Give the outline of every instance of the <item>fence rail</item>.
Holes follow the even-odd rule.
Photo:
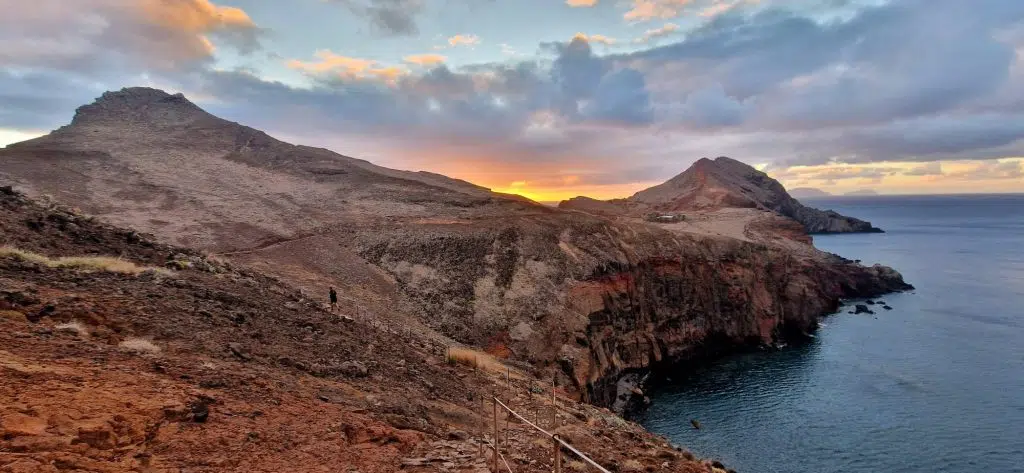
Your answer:
[[[586,463],[603,473],[612,473],[567,442],[563,440],[556,434],[551,433],[532,422],[502,402],[497,396],[492,397],[494,404],[494,440],[492,447],[494,452],[493,463],[493,471],[497,473],[499,469],[498,459],[501,458],[504,462],[504,457],[500,452],[498,413],[498,408],[500,407],[518,419],[544,436],[552,439],[554,449],[555,473],[561,473],[561,448],[563,447],[570,451]],[[511,473],[511,470],[505,461],[506,468]],[[558,407],[553,405],[554,408]]]

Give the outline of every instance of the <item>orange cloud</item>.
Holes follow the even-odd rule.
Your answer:
[[[577,33],[574,38],[582,39],[590,43],[599,43],[607,45],[612,45],[618,41],[614,38],[613,38],[598,34],[594,35],[589,35],[582,33]]]
[[[321,60],[316,62],[306,62],[298,60],[290,60],[287,64],[290,68],[306,72],[319,73],[333,71],[337,71],[350,74],[360,74],[368,70],[377,63],[376,61],[365,59],[356,58],[339,55],[329,50],[319,50],[315,52],[314,56]]]
[[[566,0],[566,4],[571,7],[592,7],[597,4],[598,0]]]
[[[346,78],[357,79],[375,78],[389,82],[393,82],[408,72],[403,68],[396,66],[380,66],[377,61],[339,55],[329,50],[319,50],[314,55],[320,61],[310,62],[292,59],[285,64],[290,68],[311,74],[321,74],[334,73]]]
[[[446,56],[435,54],[420,54],[418,55],[412,55],[404,57],[404,61],[408,63],[420,66],[434,66],[443,63],[447,60]]]
[[[462,46],[472,46],[476,45],[480,43],[480,39],[478,36],[469,34],[465,35],[461,34],[458,34],[449,38],[448,39],[448,43],[451,47]]]
[[[646,43],[653,39],[654,39],[670,35],[679,30],[679,26],[673,23],[667,23],[659,28],[646,30],[642,37],[633,40],[634,43]]]
[[[175,27],[182,30],[198,33],[208,33],[220,28],[255,28],[255,24],[245,11],[236,7],[220,6],[212,3],[208,0],[186,0],[170,2],[162,0],[143,0],[139,5],[151,20],[156,23]]]
[[[854,164],[837,163],[809,166],[797,166],[769,171],[770,175],[781,181],[787,187],[815,187],[834,194],[841,194],[869,187],[881,193],[892,194],[972,193],[979,192],[1019,192],[1024,190],[1024,157],[996,160],[966,160],[923,163],[913,162],[897,162]]]
[[[697,15],[703,17],[713,17],[726,12],[742,5],[758,4],[761,0],[714,0],[698,2],[698,0],[633,0],[632,7],[623,17],[630,21],[647,21],[661,18],[665,19],[677,17],[686,10],[699,8]]]
[[[631,21],[646,21],[659,18],[672,18],[678,16],[684,7],[690,4],[692,0],[633,0],[633,8],[625,13],[624,18]]]

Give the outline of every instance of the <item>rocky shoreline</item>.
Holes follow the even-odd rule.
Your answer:
[[[658,362],[647,368],[623,373],[616,382],[616,398],[610,409],[628,419],[634,419],[651,405],[650,395],[661,386],[672,383],[674,379],[681,379],[692,373],[729,356],[760,352],[778,351],[812,342],[821,324],[816,323],[807,331],[785,331],[775,340],[769,344],[761,341],[753,341],[747,344],[731,345],[725,344],[709,349],[697,351],[690,357],[682,361]],[[858,302],[872,300],[861,298],[842,301],[837,309],[819,317],[818,322],[843,313],[852,314],[876,314],[867,306]],[[871,297],[912,290],[913,286],[908,284],[908,288],[877,294]],[[885,307],[887,311],[892,308],[879,302],[877,307]]]
[[[873,297],[892,292],[912,289],[896,271],[881,266],[867,267],[841,261],[789,260],[790,267],[781,269],[778,261],[749,257],[721,264],[728,267],[674,265],[670,268],[637,267],[625,277],[619,273],[614,283],[605,282],[604,307],[592,316],[589,328],[590,363],[562,364],[575,375],[583,368],[590,374],[584,385],[589,402],[622,410],[632,391],[644,387],[621,382],[622,378],[642,379],[652,372],[671,372],[736,352],[791,342],[814,332],[820,319],[837,312],[843,299]]]

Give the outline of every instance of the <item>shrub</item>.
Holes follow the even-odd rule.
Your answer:
[[[20,322],[24,323],[28,321],[27,317],[22,313],[18,311],[8,310],[0,310],[0,320],[8,320],[14,322]]]
[[[477,369],[481,369],[499,373],[506,373],[506,367],[489,354],[466,348],[456,347],[450,347],[447,352],[446,362],[453,365],[459,364]]]
[[[55,330],[62,332],[72,333],[77,335],[81,337],[87,337],[89,334],[88,330],[81,323],[77,321],[70,321],[72,322],[64,323],[60,324],[54,327]]]
[[[153,343],[152,341],[140,338],[127,338],[119,344],[119,347],[130,352],[141,354],[157,354],[161,351],[160,347]]]
[[[572,471],[583,472],[588,469],[588,465],[581,461],[575,460],[569,460],[566,465],[568,470]]]
[[[0,256],[6,256],[15,258],[23,261],[46,265],[48,264],[50,260],[44,256],[7,246],[0,246]]]
[[[148,271],[152,271],[163,274],[171,274],[168,270],[160,268],[154,268],[137,265],[130,261],[119,258],[104,256],[85,256],[52,258],[11,247],[3,246],[0,250],[0,256],[7,256],[16,258],[24,261],[42,265],[52,268],[59,268],[88,271],[97,271],[136,275]]]

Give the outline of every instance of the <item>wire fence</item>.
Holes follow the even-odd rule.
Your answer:
[[[554,453],[554,472],[562,473],[562,448],[566,449],[586,464],[603,473],[612,473],[559,436],[540,427],[540,409],[534,408],[534,423],[501,401],[497,396],[493,396],[494,437],[490,443],[484,440],[482,444],[488,444],[493,452],[493,473],[507,472],[515,473],[501,451],[500,430],[498,419],[498,411],[499,407],[545,437],[551,439]],[[402,337],[411,338],[418,335],[417,331],[407,326],[397,326],[376,316],[373,312],[357,304],[352,304],[353,311],[349,312],[350,315],[338,314],[339,316],[363,323],[374,329]],[[449,351],[453,345],[427,336],[426,340],[434,352],[443,352],[447,363],[449,360]],[[552,429],[556,428],[556,416],[558,411],[557,398],[554,385],[552,385],[550,404]],[[512,389],[512,374],[510,369],[506,368],[506,381],[508,389]],[[532,381],[528,391],[532,399],[534,393]],[[506,418],[505,434],[508,445],[508,422]],[[327,311],[333,312],[330,307],[322,307]],[[505,468],[501,471],[502,464]]]
[[[562,447],[571,452],[582,461],[603,473],[612,473],[591,458],[557,435],[542,428],[519,413],[501,401],[498,396],[492,397],[494,405],[493,411],[494,439],[491,445],[493,452],[493,472],[500,473],[498,460],[501,459],[509,473],[513,473],[500,451],[500,439],[501,435],[498,417],[499,407],[544,436],[552,440],[554,452],[554,472],[562,473]],[[552,418],[554,419],[557,410],[556,397],[552,389]],[[506,422],[506,430],[508,429]]]

